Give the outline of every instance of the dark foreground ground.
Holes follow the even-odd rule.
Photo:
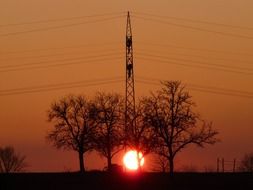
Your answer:
[[[28,190],[47,190],[56,189],[63,190],[96,189],[100,190],[104,189],[113,190],[155,190],[163,189],[170,190],[230,190],[234,189],[243,190],[253,190],[253,174],[245,173],[176,173],[172,180],[168,174],[158,173],[128,174],[124,173],[112,174],[104,172],[88,172],[84,174],[74,173],[32,173],[10,174],[0,174],[0,190],[23,189]]]

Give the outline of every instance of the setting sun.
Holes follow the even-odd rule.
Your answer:
[[[133,150],[129,150],[131,151],[126,152],[125,156],[124,154],[123,162],[127,169],[132,170],[137,170],[138,168],[138,164],[137,151]],[[144,158],[141,152],[139,153],[140,165],[141,166],[145,165],[144,164]]]

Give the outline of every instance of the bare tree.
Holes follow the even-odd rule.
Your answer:
[[[131,126],[133,127],[127,131],[126,143],[128,143],[126,145],[132,149],[136,150],[137,154],[138,165],[138,169],[141,169],[141,164],[140,164],[143,157],[150,153],[154,151],[157,145],[156,139],[156,134],[153,128],[149,126],[149,124],[144,122],[144,109],[142,99],[137,106],[136,109],[135,117],[133,122],[135,122],[135,125]],[[143,154],[142,155],[142,156],[139,155]]]
[[[241,162],[239,166],[239,170],[243,172],[253,172],[253,152],[251,153],[245,154],[241,161]]]
[[[89,100],[83,96],[79,95],[80,96],[67,96],[52,104],[50,109],[48,112],[48,120],[54,123],[54,129],[51,130],[47,136],[47,139],[57,148],[62,148],[77,151],[79,156],[80,173],[85,171],[84,164],[84,154],[89,151],[93,149],[93,144],[92,144],[95,131],[96,123],[93,119],[94,114],[91,109],[91,104]]]
[[[0,173],[4,173],[17,172],[23,171],[23,170],[27,165],[25,162],[25,156],[15,153],[14,148],[10,146],[9,146],[2,148],[0,146]]]
[[[123,101],[122,97],[118,94],[108,93],[109,94],[103,93],[97,93],[93,101],[92,105],[94,112],[94,119],[98,122],[98,126],[96,128],[95,139],[94,137],[95,148],[101,155],[107,159],[107,167],[110,172],[112,168],[112,158],[122,149],[123,133],[122,113],[123,105]]]
[[[212,124],[201,121],[199,115],[194,112],[194,108],[195,104],[192,100],[189,94],[181,84],[179,81],[167,81],[162,83],[162,89],[150,95],[152,96],[145,99],[145,120],[156,132],[158,140],[159,145],[156,151],[160,155],[165,157],[168,159],[169,163],[170,174],[173,175],[174,171],[174,159],[178,152],[179,152],[185,148],[190,144],[195,144],[201,147],[204,147],[204,144],[213,144],[219,140],[214,137],[219,133],[217,131],[212,129]]]

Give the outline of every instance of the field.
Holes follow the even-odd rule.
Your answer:
[[[87,189],[91,189],[128,190],[126,189],[133,190],[137,189],[144,190],[157,190],[161,189],[174,190],[215,190],[236,189],[240,190],[253,189],[253,174],[247,173],[176,173],[172,179],[169,174],[159,173],[126,174],[123,173],[113,174],[103,172],[87,172],[83,174],[77,173],[27,173],[5,174],[0,174],[0,190],[22,189],[45,190],[57,189],[64,190]]]

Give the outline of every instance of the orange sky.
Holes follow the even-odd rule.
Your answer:
[[[189,148],[178,157],[178,167],[185,165],[194,165],[201,169],[207,166],[215,167],[216,157],[223,157],[228,160],[235,158],[240,159],[244,153],[252,151],[253,143],[253,100],[252,96],[253,70],[253,27],[252,23],[253,15],[253,2],[249,0],[223,0],[215,1],[187,0],[175,1],[161,0],[153,1],[149,0],[127,1],[110,0],[104,1],[93,0],[91,1],[43,0],[33,1],[5,0],[0,2],[0,96],[0,146],[12,145],[20,152],[26,155],[29,166],[28,171],[53,171],[76,170],[78,166],[77,156],[73,153],[64,151],[58,151],[51,147],[45,140],[45,135],[52,125],[46,121],[46,113],[52,101],[70,93],[83,93],[91,96],[95,92],[100,90],[124,93],[124,82],[106,85],[83,87],[36,93],[3,96],[1,94],[8,89],[90,80],[120,76],[124,78],[125,70],[124,48],[126,17],[126,12],[130,9],[132,17],[135,73],[137,77],[179,80],[187,84],[193,84],[245,91],[251,92],[251,98],[222,95],[189,90],[198,106],[198,110],[204,119],[210,120],[219,131],[222,142],[204,149]],[[249,27],[247,29],[189,22],[161,17],[156,17],[162,22],[155,22],[138,18],[137,13],[142,13],[219,23],[228,25]],[[9,26],[2,25],[95,15],[113,13],[118,16],[113,20],[98,22],[100,18],[108,18],[113,16],[95,18],[91,17],[54,22]],[[13,71],[5,71],[4,66],[23,64],[37,63],[44,66],[54,64],[76,62],[81,62],[72,65]],[[87,157],[85,165],[90,169],[102,168],[106,162],[96,155],[92,154]],[[155,90],[158,86],[140,83],[136,83],[136,96],[147,95],[150,90]],[[25,33],[16,35],[12,34],[16,32],[73,24],[82,22],[92,22],[71,27],[67,27],[44,31]],[[212,69],[214,64],[223,65],[222,69],[234,71],[230,72]],[[208,64],[209,69],[199,68],[200,64]],[[121,156],[117,157],[114,162],[121,162]],[[188,27],[201,28],[203,31],[192,29]],[[64,61],[55,62],[55,60],[69,59]],[[165,61],[161,61],[162,57],[168,57]],[[188,28],[178,27],[186,24]],[[206,32],[212,30],[221,33]],[[227,33],[241,36],[227,35]],[[67,61],[71,59],[78,59],[74,61]],[[150,17],[141,14],[144,18]]]

